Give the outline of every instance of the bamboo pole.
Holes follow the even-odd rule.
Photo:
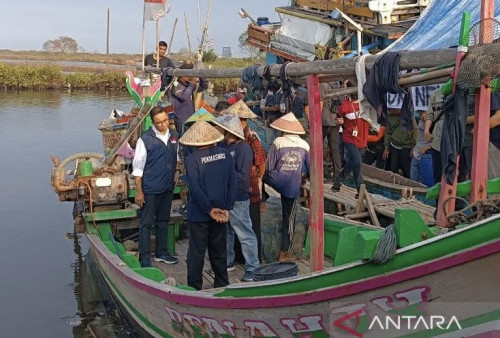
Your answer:
[[[451,75],[453,68],[451,67],[426,73],[413,75],[414,76],[400,77],[397,84],[404,86],[409,86],[422,85],[423,82],[426,82],[427,84],[442,83],[447,81]],[[322,97],[322,99],[328,98],[332,98],[341,96],[345,95],[354,94],[358,91],[357,87],[348,87],[331,91]]]
[[[103,166],[108,166],[113,164],[121,147],[127,142],[129,138],[142,123],[148,115],[150,111],[153,107],[145,103],[141,108],[135,119],[131,123],[128,129],[122,136],[115,146],[110,152],[103,162]]]
[[[190,41],[189,30],[187,17],[185,11],[184,14],[184,18],[186,31],[188,44],[189,51],[190,57],[191,59],[192,53],[191,43]]]
[[[176,18],[174,22],[174,23],[171,36],[170,39],[167,52],[166,54],[167,58],[169,56],[172,49],[172,45],[175,32],[178,21],[178,18]]]

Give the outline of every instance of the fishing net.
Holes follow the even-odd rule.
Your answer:
[[[485,81],[489,82],[491,78],[497,77],[500,73],[500,63],[497,56],[500,55],[500,23],[494,19],[487,19],[479,22],[472,26],[469,32],[469,51],[461,64],[457,80],[457,85],[462,89],[468,89],[473,91],[480,87],[481,83]],[[485,34],[481,34],[484,26]],[[490,43],[483,43],[482,41],[492,42]],[[485,36],[481,40],[481,35]]]

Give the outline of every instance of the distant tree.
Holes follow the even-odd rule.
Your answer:
[[[189,49],[187,47],[183,47],[181,48],[180,48],[178,53],[181,54],[189,54]]]
[[[265,52],[261,51],[259,48],[249,45],[247,41],[248,35],[249,34],[245,31],[239,36],[238,41],[238,45],[242,51],[248,55],[252,58],[255,59],[263,58],[265,56]]]
[[[73,53],[77,52],[82,49],[74,39],[66,36],[62,36],[53,40],[49,40],[44,43],[42,47],[44,51],[50,52]]]
[[[204,52],[202,57],[202,61],[205,62],[211,62],[215,61],[218,57],[217,53],[212,49],[209,50]]]

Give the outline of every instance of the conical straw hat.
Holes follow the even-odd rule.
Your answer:
[[[227,115],[223,115],[216,118],[215,120],[211,121],[212,122],[217,125],[231,133],[241,139],[244,139],[244,134],[242,126],[240,120],[234,115],[229,114]]]
[[[200,108],[183,123],[188,124],[193,123],[200,120],[209,121],[213,120],[216,118],[204,108]]]
[[[243,100],[239,100],[224,111],[225,114],[232,114],[238,117],[239,118],[252,119],[257,118],[257,115],[253,113],[249,107],[245,104]]]
[[[286,133],[297,134],[305,134],[305,131],[301,124],[292,112],[291,112],[287,114],[278,119],[273,122],[269,125],[275,129],[282,131]]]
[[[180,137],[179,142],[185,145],[192,146],[201,146],[213,144],[223,140],[224,136],[214,127],[207,122],[202,120],[198,120]]]

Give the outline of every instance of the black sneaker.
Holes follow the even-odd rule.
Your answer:
[[[241,279],[241,281],[246,282],[250,282],[254,281],[254,273],[249,271],[246,271]]]
[[[157,262],[162,262],[168,264],[177,264],[178,262],[178,258],[174,257],[169,254],[168,254],[157,257],[155,255],[154,260]]]
[[[234,261],[233,263],[229,263],[227,266],[227,270],[228,272],[235,271],[236,268],[235,267]]]
[[[340,190],[341,184],[336,182],[335,181],[331,188],[331,190],[335,192],[339,192]]]

